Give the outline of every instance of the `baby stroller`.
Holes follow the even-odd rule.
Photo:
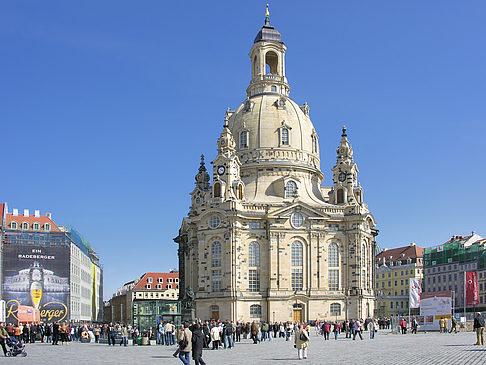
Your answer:
[[[27,352],[25,350],[25,345],[24,345],[18,341],[15,337],[7,337],[6,342],[6,343],[9,348],[6,354],[7,357],[14,357],[18,355],[22,356],[23,357],[27,356]]]

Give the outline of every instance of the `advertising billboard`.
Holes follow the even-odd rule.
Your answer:
[[[15,245],[5,245],[3,255],[3,298],[6,302],[6,323],[15,323],[25,321],[25,308],[30,307],[35,311],[31,313],[39,313],[40,322],[49,322],[69,320],[70,287],[69,283],[70,265],[70,247],[50,247]]]
[[[432,330],[439,330],[439,319],[444,318],[451,319],[452,305],[451,291],[441,291],[439,292],[432,292],[422,293],[420,296],[420,315],[425,317],[425,323],[421,326],[421,330],[429,331]],[[450,325],[450,319],[447,323]]]

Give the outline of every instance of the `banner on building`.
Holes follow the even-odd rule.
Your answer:
[[[69,313],[70,287],[69,283],[70,263],[70,249],[66,247],[51,247],[16,245],[5,245],[3,255],[3,298],[6,302],[6,322],[15,324],[33,318],[37,321],[49,322],[69,320]]]
[[[479,293],[478,282],[477,273],[475,272],[466,272],[466,305],[469,306],[478,305],[479,303]]]
[[[410,279],[409,284],[409,307],[412,308],[419,308],[420,306],[420,294],[422,293],[421,282],[420,284],[420,279],[414,278],[416,279]]]

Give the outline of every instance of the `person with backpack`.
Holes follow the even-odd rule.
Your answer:
[[[189,355],[192,350],[192,333],[189,329],[189,325],[186,321],[182,327],[178,335],[179,354],[178,355],[180,360],[186,365],[190,365],[190,359]]]
[[[298,352],[298,358],[301,359],[306,359],[307,357],[307,350],[310,339],[309,335],[307,331],[302,324],[298,324],[297,329],[295,332],[294,341],[294,348],[297,348]]]

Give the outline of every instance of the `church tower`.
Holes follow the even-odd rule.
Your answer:
[[[287,96],[289,95],[289,86],[285,74],[285,52],[287,48],[281,40],[281,35],[274,27],[270,25],[269,13],[267,8],[265,20],[265,24],[258,33],[255,39],[249,55],[251,60],[252,69],[250,85],[247,90],[247,94],[248,98],[264,92],[269,92],[281,94]]]
[[[320,168],[320,154],[318,134],[310,118],[310,109],[307,103],[298,104],[290,98],[290,90],[285,71],[285,56],[287,49],[279,32],[271,25],[267,8],[264,25],[257,34],[250,51],[251,72],[246,97],[238,108],[226,111],[224,124],[217,143],[217,153],[214,159],[211,180],[202,159],[188,216],[184,218],[175,242],[179,244],[180,294],[185,318],[230,319],[234,321],[306,321],[310,319],[336,319],[365,318],[373,315],[374,293],[372,285],[373,257],[377,232],[374,219],[363,199],[363,191],[357,179],[358,170],[346,132],[343,128],[335,165],[332,171],[332,186],[323,186],[324,175]]]
[[[337,160],[336,164],[332,170],[333,174],[333,190],[331,195],[331,199],[335,204],[342,205],[346,204],[355,205],[363,204],[363,192],[361,186],[358,184],[357,179],[358,168],[353,158],[353,150],[347,138],[346,127],[343,125],[340,144],[337,150]]]

